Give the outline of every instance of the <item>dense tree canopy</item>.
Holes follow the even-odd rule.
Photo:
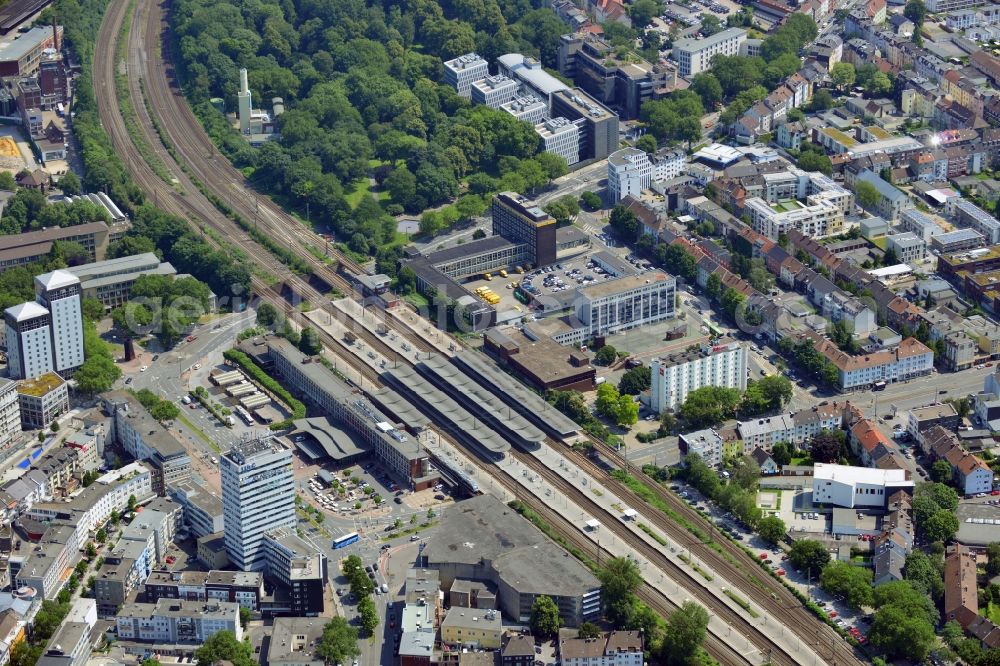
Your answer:
[[[364,185],[371,168],[379,170],[392,204],[413,212],[447,202],[460,193],[460,183],[529,192],[553,176],[551,160],[536,157],[540,144],[531,124],[485,106],[474,107],[443,82],[442,61],[474,50],[490,61],[509,51],[538,56],[545,67],[554,68],[564,25],[551,9],[520,0],[445,0],[439,3],[426,0],[392,6],[360,0],[326,3],[235,4],[229,0],[184,0],[173,7],[172,20],[178,44],[179,67],[187,94],[216,144],[237,166],[246,169],[255,185],[304,211],[308,205],[310,220],[330,228],[346,244],[359,233],[367,244],[357,246],[369,252],[395,242],[395,221],[370,196],[348,197]],[[281,140],[252,149],[208,102],[211,97],[222,97],[231,111],[235,107],[239,67],[247,67],[254,100],[267,110],[273,97],[282,97],[287,110],[277,120]],[[638,22],[657,5],[647,0],[630,8]]]

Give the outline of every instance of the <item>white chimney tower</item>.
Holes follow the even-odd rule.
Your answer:
[[[252,105],[251,94],[248,85],[248,76],[246,68],[240,68],[240,91],[238,94],[238,111],[240,128],[241,134],[249,134],[251,121],[252,109]]]

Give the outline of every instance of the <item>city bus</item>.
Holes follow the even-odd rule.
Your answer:
[[[341,549],[359,541],[359,534],[356,532],[352,532],[334,540],[332,545],[333,549]]]

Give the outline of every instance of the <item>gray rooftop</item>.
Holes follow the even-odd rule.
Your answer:
[[[267,663],[272,664],[286,662],[290,662],[298,666],[305,664],[312,663],[322,666],[325,662],[322,657],[317,656],[314,652],[322,636],[325,623],[324,618],[296,617],[283,617],[274,619],[272,634],[267,654]]]
[[[472,349],[458,353],[452,361],[463,368],[467,374],[498,395],[510,402],[515,403],[541,416],[549,430],[555,432],[564,438],[578,433],[580,428],[574,421],[553,407],[539,395],[502,370],[484,355]]]
[[[422,554],[429,568],[446,563],[461,563],[479,566],[484,562],[491,562],[493,567],[505,581],[523,593],[546,594],[557,596],[579,595],[600,588],[600,582],[577,560],[547,538],[529,522],[491,495],[482,495],[467,500],[457,505],[449,512],[448,519],[440,524],[438,533],[428,540]]]
[[[731,39],[738,38],[741,34],[745,36],[747,34],[745,30],[738,28],[730,28],[719,32],[711,36],[702,38],[687,38],[678,40],[673,44],[673,48],[679,50],[694,51],[702,49]]]
[[[432,265],[436,266],[450,262],[454,260],[495,251],[516,245],[502,236],[494,235],[479,239],[427,254],[426,258]]]
[[[422,405],[438,412],[451,423],[453,428],[475,438],[486,450],[499,454],[504,453],[510,448],[510,444],[493,430],[484,424],[442,391],[435,387],[414,368],[406,366],[386,371],[383,376],[394,382],[398,388],[403,388],[410,398],[416,398]]]
[[[395,415],[399,422],[405,424],[408,429],[421,430],[430,425],[430,421],[423,413],[396,391],[389,387],[384,387],[369,393],[369,396],[385,410]]]

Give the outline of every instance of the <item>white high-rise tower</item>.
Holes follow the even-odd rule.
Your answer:
[[[51,339],[51,316],[47,309],[35,302],[30,301],[7,309],[4,313],[9,375],[15,379],[30,379],[53,370],[53,361]]]
[[[291,451],[280,446],[269,437],[238,443],[220,459],[224,521],[224,544],[230,560],[238,569],[246,571],[259,570],[265,568],[265,555],[262,544],[265,533],[284,527],[294,528],[296,523],[294,482]]]
[[[65,270],[58,270],[35,277],[36,300],[51,312],[51,340],[53,367],[58,373],[78,368],[84,361],[82,300],[82,290],[79,278]]]
[[[252,104],[251,93],[248,86],[248,71],[244,68],[240,68],[240,90],[238,94],[238,111],[240,128],[241,134],[249,134],[250,132],[252,113]]]

